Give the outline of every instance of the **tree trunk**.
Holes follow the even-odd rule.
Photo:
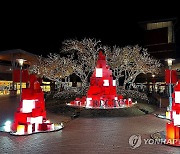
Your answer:
[[[116,78],[116,85],[118,88],[119,84],[119,78]]]
[[[86,80],[82,80],[82,91],[83,93],[87,91],[88,85],[88,81]]]
[[[125,87],[127,83],[124,81],[123,86],[123,90],[125,90]]]
[[[136,78],[136,76],[132,81],[129,87],[129,91],[132,86]],[[133,86],[133,88],[134,88],[134,87]]]

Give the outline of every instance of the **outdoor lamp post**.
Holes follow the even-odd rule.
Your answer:
[[[155,78],[154,80],[155,76],[156,75],[152,74],[152,79],[153,77],[152,82],[152,92],[155,93]]]
[[[172,107],[172,86],[171,75],[172,77],[171,73],[171,69],[172,63],[174,59],[170,58],[165,61],[167,61],[170,72],[170,76],[169,89],[169,111],[171,111]]]
[[[21,101],[22,87],[22,68],[24,61],[27,61],[23,59],[17,59],[18,62],[20,66],[20,101]]]

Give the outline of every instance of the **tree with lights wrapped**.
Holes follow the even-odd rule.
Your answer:
[[[108,64],[111,68],[114,76],[116,80],[116,84],[118,88],[119,84],[119,78],[123,77],[124,76],[123,73],[124,69],[123,60],[121,58],[121,52],[122,54],[121,50],[122,52],[121,48],[114,46],[113,45],[113,49],[112,49],[107,46],[104,46],[102,47],[105,52],[107,58],[107,62]]]
[[[95,39],[83,39],[82,41],[74,40],[67,40],[63,42],[63,50],[60,52],[67,53],[72,52],[76,53],[76,57],[78,58],[74,58],[73,63],[73,70],[76,75],[81,78],[82,84],[82,90],[87,90],[88,84],[88,78],[94,69],[95,67],[98,55],[99,51],[98,53],[97,47],[100,41],[96,41]]]
[[[137,46],[127,46],[123,48],[121,48],[114,46],[111,52],[109,50],[105,50],[108,58],[108,63],[113,70],[113,74],[116,78],[117,81],[119,81],[119,78],[124,77],[123,87],[125,90],[126,85],[130,83],[130,82],[132,83],[128,86],[130,87],[132,86],[137,76],[142,73],[143,74],[145,74],[150,73],[155,74],[159,73],[159,69],[161,65],[158,60],[155,59],[151,57],[150,56],[147,51],[147,50],[140,47],[136,45]]]
[[[145,74],[150,73],[155,74],[159,72],[160,65],[159,61],[153,58],[148,54],[147,50],[138,46],[139,45],[133,46],[127,46],[122,48],[114,46],[112,49],[110,47],[106,46],[101,46],[100,41],[96,41],[92,39],[83,39],[82,41],[74,40],[67,40],[63,43],[64,45],[63,51],[68,51],[72,50],[77,51],[77,56],[78,56],[77,60],[75,60],[76,65],[75,70],[77,69],[76,74],[81,78],[82,82],[87,83],[87,79],[89,75],[93,70],[94,66],[95,68],[95,63],[97,59],[97,54],[100,49],[104,50],[107,58],[107,61],[113,71],[113,74],[116,79],[117,86],[119,86],[119,79],[123,77],[124,77],[124,81],[123,86],[125,90],[126,85],[130,83],[131,81],[130,87],[132,86],[136,78],[140,73]]]
[[[73,73],[73,68],[72,57],[63,57],[59,55],[61,54],[54,53],[50,53],[48,56],[48,58],[44,58],[41,56],[38,57],[38,63],[37,63],[33,65],[29,68],[30,72],[37,74],[38,76],[42,78],[43,77],[49,79],[49,80],[57,82],[57,83],[61,83],[63,78],[67,77]]]
[[[62,57],[58,54],[54,53],[50,53],[48,56],[48,58],[43,58],[42,56],[38,57],[38,63],[35,65],[31,66],[30,70],[35,73],[42,77],[44,77],[50,80],[59,82],[61,79],[66,77],[72,74],[73,73],[73,69],[71,57],[65,58],[67,57]]]
[[[99,41],[94,40],[96,39],[86,39],[86,38],[80,41],[78,40],[67,40],[63,42],[63,47],[60,54],[49,54],[48,58],[44,58],[40,57],[39,60],[39,64],[32,67],[33,72],[51,80],[58,82],[63,78],[70,75],[70,74],[74,73],[81,79],[82,85],[82,92],[85,92],[89,86],[88,79],[94,70],[98,55],[98,52],[101,48],[105,53],[107,62],[111,69],[116,80],[118,90],[119,88],[119,79],[123,80],[123,86],[124,90],[127,86],[131,87],[134,83],[137,76],[141,74],[145,74],[150,73],[155,74],[159,72],[160,64],[158,60],[151,58],[146,49],[139,47],[138,45],[134,46],[127,46],[122,48],[115,46],[111,48],[107,46],[102,46]],[[63,54],[72,55],[66,58],[59,55]]]

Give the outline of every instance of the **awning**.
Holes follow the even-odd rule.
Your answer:
[[[37,61],[37,58],[38,56],[34,54],[30,53],[20,49],[12,49],[14,50],[10,50],[2,51],[0,53],[0,60],[5,61],[12,61],[17,59],[21,59],[20,58],[27,60],[23,63],[26,64],[30,65]]]

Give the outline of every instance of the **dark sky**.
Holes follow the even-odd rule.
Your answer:
[[[167,14],[146,14],[142,12],[138,13],[134,12],[134,10],[131,12],[117,10],[111,14],[111,10],[105,10],[104,12],[105,8],[99,8],[99,10],[94,11],[93,8],[86,10],[86,8],[77,12],[78,8],[71,11],[67,10],[59,12],[58,10],[63,8],[62,6],[54,11],[50,11],[46,9],[41,12],[36,10],[35,14],[33,9],[26,11],[25,12],[26,8],[22,10],[18,13],[7,15],[2,16],[1,20],[0,35],[0,51],[19,48],[29,52],[46,55],[50,52],[59,52],[59,48],[61,48],[61,44],[63,40],[68,39],[81,39],[85,37],[88,38],[94,38],[102,40],[102,44],[123,46],[127,45],[142,44],[142,29],[139,27],[138,22],[147,20],[155,18],[161,18],[178,17],[177,13]]]
[[[138,26],[137,21],[133,18],[130,19],[122,18],[120,20],[115,22],[113,20],[111,21],[99,20],[99,22],[91,20],[91,21],[85,20],[87,21],[80,21],[81,19],[71,22],[66,20],[62,21],[54,20],[45,21],[47,20],[39,21],[35,21],[34,23],[26,21],[24,22],[20,22],[16,21],[1,29],[1,41],[1,45],[0,50],[3,50],[15,48],[20,48],[28,51],[41,53],[46,52],[58,52],[60,47],[63,40],[71,38],[73,39],[78,38],[76,39],[81,39],[85,37],[88,38],[94,38],[102,40],[102,44],[116,45],[114,44],[121,45],[127,43],[131,44],[138,40],[140,36],[139,33],[140,28]]]

